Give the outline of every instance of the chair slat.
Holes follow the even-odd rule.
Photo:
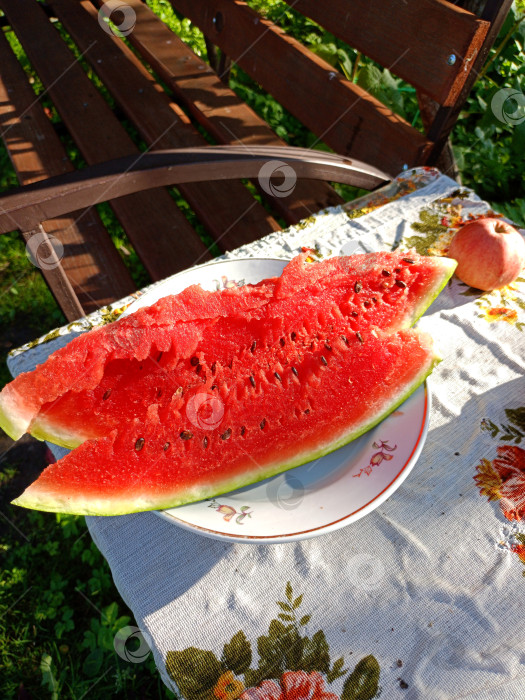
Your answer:
[[[297,11],[312,19],[357,50],[368,56],[444,106],[452,105],[458,96],[491,24],[479,19],[473,14],[442,0],[404,0],[400,2],[386,2],[382,0],[331,0],[325,3],[314,0],[285,0]],[[452,55],[455,59],[454,64],[449,59]]]
[[[125,155],[135,154],[140,158],[140,153],[105,101],[68,48],[39,5],[33,0],[1,0],[0,4],[53,102],[86,161],[90,164]],[[113,200],[111,205],[152,278],[160,279],[208,257],[208,252],[166,190],[156,190]]]
[[[404,120],[356,85],[345,79],[329,64],[309,51],[270,22],[264,19],[239,0],[216,0],[211,8],[208,0],[170,0],[171,4],[194,23],[244,70],[322,140],[338,153],[350,155],[380,168],[394,176],[406,165],[423,164],[432,144],[427,138],[417,132]],[[308,75],[308,80],[296,80],[300,76]]]
[[[86,57],[129,120],[133,123],[148,145],[157,149],[193,147],[207,145],[205,139],[193,126],[182,110],[172,102],[124,42],[103,30],[98,21],[97,11],[90,2],[78,2],[74,0],[53,0],[50,5],[81,51],[86,51]],[[202,222],[223,250],[229,250],[257,239],[280,228],[277,222],[253,197],[241,182],[233,181],[229,183],[216,182],[180,185],[179,189],[195,211]]]
[[[27,79],[3,32],[0,32],[0,114],[1,134],[20,182],[24,185],[74,170],[66,152]],[[95,210],[91,208],[61,218],[46,221],[43,225],[44,231],[58,238],[64,249],[63,267],[84,312],[90,312],[130,293],[135,289],[132,279]],[[61,281],[58,287],[54,284],[57,278],[51,267],[43,265],[41,269],[56,297],[63,293],[64,286]],[[69,319],[75,311],[76,307],[70,310]]]
[[[176,35],[140,0],[127,0],[127,4],[136,12],[136,25],[127,38],[134,47],[173,91],[177,98],[199,123],[221,144],[242,144],[249,148],[253,144],[286,145],[265,122],[232,91],[203,60],[199,57]],[[328,183],[298,180],[294,190],[286,197],[266,197],[276,211],[289,223],[293,224],[321,209],[343,203],[342,199]],[[103,5],[104,0],[97,0],[97,5]]]

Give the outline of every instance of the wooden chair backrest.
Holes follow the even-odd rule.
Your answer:
[[[114,4],[100,0],[50,0],[44,5],[36,0],[0,0],[7,37],[0,34],[0,129],[21,186],[73,172],[80,163],[69,155],[73,145],[88,166],[124,157],[140,160],[145,149],[201,148],[210,141],[246,147],[284,145],[265,121],[238,98],[212,67],[196,55],[140,0],[125,0],[122,16],[133,19],[124,40],[111,32],[103,20],[104,12],[117,21]],[[424,135],[302,45],[239,0],[171,0],[174,7],[204,32],[210,43],[234,61],[309,129],[319,141],[346,157],[362,160],[392,177],[403,168],[434,161],[476,73],[511,4],[509,0],[488,0],[482,19],[443,0],[405,0],[393,3],[377,0],[331,0],[327,4],[310,0],[290,0],[290,5],[410,83],[436,104],[436,116]],[[328,183],[300,178],[287,196],[272,196],[254,180],[266,203],[262,205],[241,180],[178,183],[177,188],[187,204],[181,210],[164,186],[108,199],[114,213],[153,281],[208,258],[211,240],[222,250],[229,250],[281,228],[281,222],[294,223],[320,209],[343,201]],[[60,284],[54,271],[42,270],[68,318],[74,318],[129,293],[135,287],[93,203],[86,208],[41,221],[44,232],[59,239],[63,249]],[[51,105],[43,107],[9,41],[14,35],[20,43]],[[8,212],[9,198],[1,199]]]

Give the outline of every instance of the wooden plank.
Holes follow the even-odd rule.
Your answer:
[[[28,82],[22,68],[11,49],[3,32],[0,32],[0,111],[1,135],[21,184],[25,185],[53,176],[72,171],[73,167],[66,152]],[[43,228],[45,232],[58,238],[62,245],[65,255],[61,263],[84,312],[88,313],[130,293],[135,289],[132,279],[94,209],[75,212],[71,215],[44,222]],[[71,321],[71,313],[76,313],[76,307],[70,309],[64,300],[58,298],[65,286],[61,283],[56,288],[56,274],[50,269],[43,267],[42,271],[52,291]]]
[[[140,152],[112,112],[35,0],[1,0],[0,4],[64,122],[88,164],[100,162],[125,155],[135,155],[140,159]],[[160,279],[210,256],[206,249],[166,190],[153,190],[112,201],[111,205],[152,278]]]
[[[194,127],[181,109],[171,101],[129,48],[120,39],[102,30],[98,21],[98,13],[91,3],[74,0],[53,0],[50,5],[81,51],[86,53],[86,57],[129,120],[133,123],[148,145],[157,149],[164,149],[203,146],[207,143]],[[230,250],[280,229],[277,222],[253,197],[241,182],[233,181],[229,183],[216,182],[182,185],[178,187],[202,222],[224,250]]]
[[[171,4],[197,26],[255,80],[322,140],[337,152],[368,162],[394,176],[406,165],[411,166],[424,163],[431,144],[428,139],[362,89],[345,79],[329,64],[308,50],[269,21],[263,19],[240,0],[214,0],[213,4],[205,0],[170,0]]]
[[[387,68],[392,67],[392,72],[431,97],[441,105],[448,106],[455,102],[470,71],[491,23],[478,19],[475,15],[444,0],[404,0],[400,2],[386,2],[382,0],[332,0],[323,4],[317,0],[285,0],[297,11],[309,17],[347,43]],[[455,62],[451,65],[448,58],[455,55]]]
[[[73,321],[85,315],[85,310],[81,304],[69,280],[63,265],[55,247],[55,242],[40,223],[36,228],[29,231],[22,231],[22,235],[26,243],[26,247],[32,254],[32,258],[38,260],[45,260],[46,265],[41,268],[51,290],[68,321]]]
[[[221,144],[244,144],[249,150],[250,144],[286,145],[276,135],[264,120],[242,101],[217,75],[206,62],[199,57],[176,35],[140,0],[127,0],[127,5],[133,9],[136,15],[136,25],[127,38],[133,46],[174,93],[178,100],[199,123]],[[271,197],[263,194],[277,212],[289,223],[295,223],[321,209],[343,203],[342,199],[328,183],[298,180],[294,190],[286,197]],[[102,6],[105,0],[97,0],[98,5]]]

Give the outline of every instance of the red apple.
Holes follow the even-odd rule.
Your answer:
[[[525,241],[522,235],[512,226],[498,218],[482,218],[468,223],[458,230],[451,242],[448,256],[456,260],[458,264],[455,273],[465,284],[485,291],[489,291],[503,287],[514,281],[519,275],[525,263]]]

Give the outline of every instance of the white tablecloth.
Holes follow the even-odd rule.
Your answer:
[[[429,434],[419,461],[403,485],[373,513],[339,531],[304,541],[269,545],[237,544],[213,540],[181,529],[151,513],[86,520],[92,536],[110,565],[116,586],[133,613],[166,684],[188,700],[228,700],[265,697],[327,698],[326,693],[352,700],[382,696],[387,700],[443,699],[514,700],[525,698],[525,577],[525,451],[521,441],[525,434],[523,330],[525,326],[525,282],[484,296],[453,279],[419,323],[438,339],[444,359],[432,376],[433,403]],[[427,168],[402,175],[395,188],[359,203],[361,211],[328,210],[301,225],[239,249],[229,256],[291,257],[303,247],[315,247],[321,256],[414,246],[421,252],[443,253],[460,218],[487,212],[487,205],[449,179]],[[8,362],[13,375],[31,368],[78,332],[108,318],[108,311],[52,334],[46,342],[14,352]],[[404,192],[409,193],[373,210],[378,203]],[[129,299],[112,306],[113,310],[124,307]]]

